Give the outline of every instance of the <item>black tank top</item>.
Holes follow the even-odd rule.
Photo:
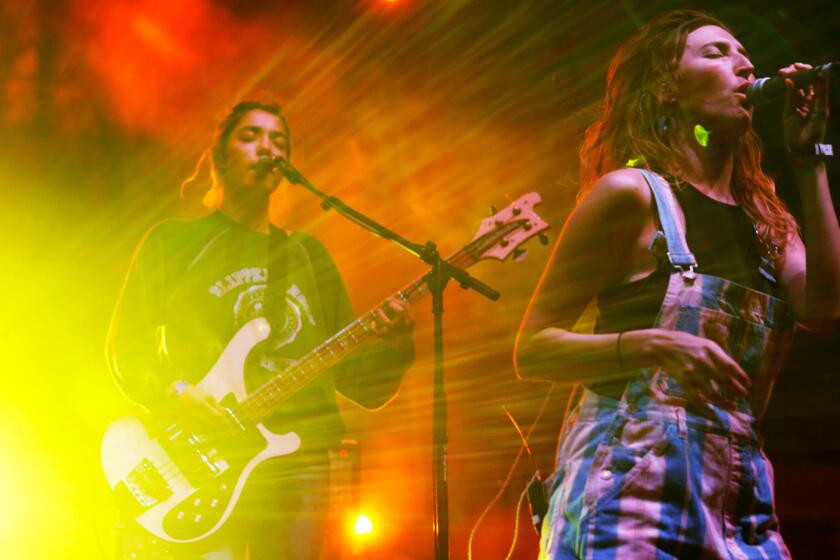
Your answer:
[[[753,224],[740,207],[720,202],[708,197],[691,185],[684,183],[673,191],[686,219],[686,241],[698,264],[697,273],[721,277],[756,290],[776,295],[778,287],[760,272],[761,262],[764,251]],[[664,296],[671,269],[666,259],[652,274],[638,281],[607,288],[597,294],[598,314],[595,326],[595,333],[607,333],[649,328],[653,326]],[[627,379],[613,381],[592,381],[588,387],[604,396],[620,398]]]

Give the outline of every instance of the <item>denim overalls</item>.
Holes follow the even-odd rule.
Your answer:
[[[687,398],[678,381],[661,368],[646,368],[634,372],[620,401],[603,398],[587,389],[567,419],[567,427],[558,447],[557,469],[553,476],[549,513],[543,525],[540,559],[619,559],[637,560],[674,558],[785,559],[791,557],[780,535],[774,507],[772,467],[763,452],[757,429],[790,342],[795,324],[789,306],[778,298],[717,277],[695,273],[696,262],[686,243],[683,228],[676,216],[676,201],[667,182],[654,173],[642,171],[654,194],[672,271],[654,327],[683,331],[716,341],[747,373],[753,381],[748,398],[735,398],[724,390],[714,399]]]

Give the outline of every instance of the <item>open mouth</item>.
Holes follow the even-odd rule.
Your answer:
[[[735,96],[738,101],[742,106],[746,107],[750,105],[747,95],[747,92],[751,84],[750,82],[745,82],[735,89],[734,92]]]
[[[746,94],[751,84],[750,82],[744,82],[738,87],[734,89],[735,93],[740,94],[746,96]]]

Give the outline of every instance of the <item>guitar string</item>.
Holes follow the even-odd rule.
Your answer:
[[[374,310],[370,310],[334,336],[317,347],[299,362],[290,367],[279,375],[259,388],[241,403],[246,415],[253,421],[258,421],[266,417],[277,404],[298,390],[310,380],[302,368],[309,367],[314,375],[335,364],[349,353],[341,343],[349,334],[357,344],[360,340],[352,334],[360,326],[363,330],[362,339],[370,338],[370,330],[366,327],[364,319],[372,320]],[[526,215],[517,220],[513,220],[469,244],[454,254],[448,261],[456,266],[478,262],[481,256],[512,232],[529,223]],[[404,292],[409,292],[409,302],[416,295],[415,301],[426,295],[425,275],[398,292],[401,296]],[[332,349],[337,344],[341,344],[343,350],[336,354]],[[314,366],[313,359],[321,361],[322,367]],[[333,359],[325,358],[323,354],[326,349]],[[303,379],[297,379],[297,373],[304,373]]]
[[[257,421],[271,410],[276,402],[286,398],[309,381],[302,368],[308,367],[316,374],[339,361],[352,351],[359,342],[369,338],[372,334],[366,323],[373,320],[373,309],[351,323],[332,338],[316,348],[301,361],[258,389],[237,406],[231,408],[239,409],[253,421]],[[518,229],[524,223],[529,223],[525,217],[514,221],[468,244],[447,260],[455,266],[474,264],[492,247],[510,233]],[[171,459],[167,452],[165,460],[153,464],[162,477],[170,483],[179,475],[186,477],[181,466]],[[402,296],[408,295],[407,300],[412,303],[426,296],[428,290],[424,275],[396,293]],[[203,466],[195,463],[191,466],[191,472],[197,472]],[[322,363],[322,367],[313,367],[312,358],[316,358]],[[337,353],[333,349],[336,343],[341,347]],[[351,337],[352,343],[345,346],[344,342]],[[323,354],[325,349],[330,353],[326,359]],[[296,371],[304,374],[299,380]],[[483,245],[482,250],[470,251]],[[285,392],[283,386],[284,382],[287,386]],[[202,461],[207,457],[202,454]]]

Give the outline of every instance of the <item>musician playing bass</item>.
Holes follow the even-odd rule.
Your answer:
[[[115,378],[128,397],[189,432],[211,433],[235,429],[224,405],[203,390],[201,382],[242,329],[257,318],[264,318],[272,331],[260,348],[257,368],[246,368],[244,383],[249,393],[266,381],[259,376],[283,370],[285,364],[306,354],[353,320],[354,315],[342,278],[326,249],[317,239],[300,232],[287,233],[269,223],[269,199],[282,183],[282,174],[275,163],[290,157],[290,132],[279,105],[251,101],[238,104],[220,124],[212,151],[212,186],[203,200],[212,211],[199,219],[163,221],[148,232],[136,253],[116,309],[109,337],[109,358]],[[379,337],[309,383],[279,405],[263,424],[273,434],[295,433],[301,440],[296,452],[266,460],[251,473],[231,517],[218,531],[193,543],[170,545],[177,558],[243,558],[249,553],[251,559],[317,558],[323,534],[328,492],[328,450],[340,442],[344,429],[337,406],[336,390],[367,409],[383,406],[396,392],[404,372],[414,359],[413,320],[406,303],[393,296],[375,311],[369,327]]]

